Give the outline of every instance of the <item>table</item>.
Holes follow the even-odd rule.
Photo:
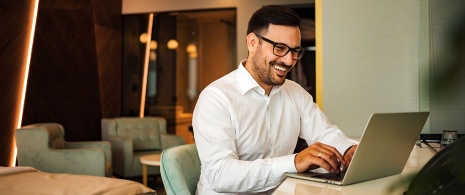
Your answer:
[[[160,162],[161,154],[151,154],[149,155],[145,155],[140,158],[140,161],[142,165],[142,169],[143,183],[146,187],[147,185],[147,166],[160,166]]]
[[[425,144],[420,147],[413,149],[408,161],[401,174],[391,176],[373,180],[354,184],[346,186],[340,186],[317,182],[293,178],[288,177],[273,193],[273,195],[309,194],[329,194],[334,195],[369,194],[401,194],[408,189],[409,183],[418,172],[434,154]]]

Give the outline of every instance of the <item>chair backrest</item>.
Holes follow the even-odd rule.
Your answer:
[[[133,149],[137,151],[138,150],[147,150],[160,149],[162,148],[161,144],[160,135],[162,133],[166,133],[166,120],[161,117],[147,117],[143,118],[133,117],[119,117],[115,119],[115,125],[113,130],[108,133],[121,137],[130,137],[133,141]]]
[[[57,149],[65,149],[65,140],[64,138],[65,134],[64,129],[62,125],[57,123],[44,123],[46,124],[41,124],[37,125],[37,127],[42,128],[48,132],[49,136],[49,144],[50,148]]]
[[[64,130],[63,126],[57,123],[37,123],[39,124],[34,124],[22,127],[15,132],[18,140],[17,142],[22,142],[16,145],[22,145],[18,147],[21,147],[24,145],[29,148],[33,150],[42,150],[46,148],[55,149],[65,149]]]
[[[162,152],[161,157],[161,164],[160,169],[161,175],[166,192],[168,195],[175,194],[195,194],[200,176],[201,163],[198,154],[197,149],[195,144],[189,144],[187,145],[175,146],[167,149]]]

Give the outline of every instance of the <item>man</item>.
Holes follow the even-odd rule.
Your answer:
[[[285,78],[287,74],[301,57],[305,51],[301,46],[300,19],[296,13],[288,8],[280,6],[265,6],[254,13],[249,22],[246,39],[248,50],[248,58],[240,63],[238,69],[215,81],[205,88],[200,95],[194,111],[193,119],[194,135],[202,166],[200,179],[197,189],[197,194],[236,193],[248,193],[265,192],[273,189],[283,181],[285,172],[301,172],[311,169],[321,167],[330,172],[340,172],[341,165],[347,165],[350,161],[357,143],[344,135],[336,126],[331,124],[312,99],[311,95],[296,83]],[[309,147],[298,153],[293,155],[298,137],[305,139]]]

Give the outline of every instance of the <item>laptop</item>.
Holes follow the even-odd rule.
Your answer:
[[[375,113],[371,115],[349,166],[345,171],[339,174],[333,173],[321,173],[322,168],[301,173],[285,173],[289,177],[297,178],[339,185],[347,185],[389,176],[401,173],[420,134],[429,115],[429,112],[411,112],[409,113]]]

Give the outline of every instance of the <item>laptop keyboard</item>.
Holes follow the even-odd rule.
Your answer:
[[[342,181],[343,177],[344,178],[346,171],[343,171],[339,173],[325,173],[317,175],[314,176],[314,177],[323,179],[327,179],[339,181]]]

